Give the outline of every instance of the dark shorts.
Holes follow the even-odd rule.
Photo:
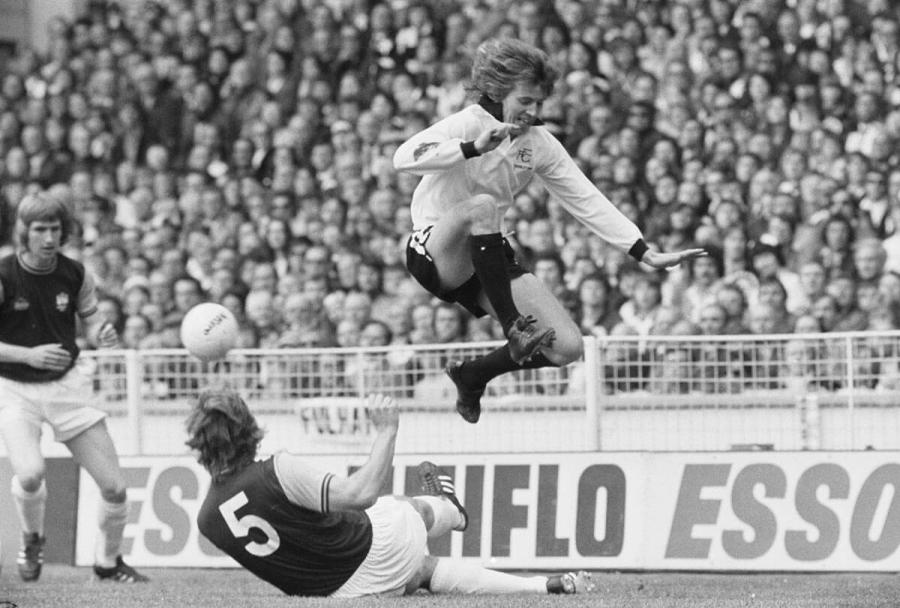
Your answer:
[[[452,289],[442,289],[436,266],[427,249],[427,242],[431,235],[433,225],[411,233],[408,240],[406,250],[406,265],[412,276],[429,292],[444,301],[458,303],[476,317],[481,317],[488,314],[481,306],[478,301],[478,296],[483,287],[475,273],[461,285]],[[504,250],[510,280],[528,273],[525,269],[520,266],[515,257],[515,253],[506,238],[503,238]]]

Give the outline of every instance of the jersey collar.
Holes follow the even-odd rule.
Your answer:
[[[23,251],[19,251],[17,255],[20,265],[27,271],[32,274],[43,275],[52,273],[56,268],[58,264],[58,254],[55,258],[51,266],[44,268],[34,266],[26,261]]]
[[[497,120],[503,123],[503,107],[501,102],[497,102],[493,100],[485,94],[482,94],[478,101],[478,104]],[[532,124],[532,126],[543,125],[543,121],[538,117]]]

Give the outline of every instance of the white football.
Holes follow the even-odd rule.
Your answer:
[[[212,361],[224,358],[237,342],[239,331],[238,324],[232,313],[225,307],[217,303],[205,302],[197,305],[190,309],[182,320],[180,335],[182,343],[191,354],[204,361]]]

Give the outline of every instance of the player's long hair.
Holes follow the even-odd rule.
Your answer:
[[[186,425],[189,438],[186,444],[197,453],[197,461],[208,470],[215,482],[242,469],[252,463],[256,457],[259,445],[264,433],[257,423],[243,399],[233,390],[224,388],[206,390],[199,397],[187,420]]]
[[[16,208],[16,237],[21,247],[27,247],[28,228],[33,221],[51,221],[58,220],[61,224],[61,245],[65,245],[72,232],[74,218],[68,204],[58,196],[45,191],[24,196]]]
[[[544,51],[526,43],[515,39],[490,39],[479,45],[474,58],[469,89],[476,97],[483,94],[495,102],[500,102],[521,82],[538,85],[548,97],[552,92],[555,81],[559,78],[560,72],[551,62],[550,58]]]

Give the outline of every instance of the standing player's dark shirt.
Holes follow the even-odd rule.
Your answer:
[[[290,595],[326,596],[340,588],[354,573],[366,557],[372,542],[372,524],[364,511],[348,511],[324,513],[300,506],[289,500],[279,480],[273,458],[253,463],[237,473],[212,484],[198,515],[199,529],[213,544],[233,558],[249,571]],[[327,493],[330,479],[326,477],[322,482],[320,491]]]
[[[93,290],[93,283],[87,280],[83,265],[63,255],[58,255],[55,267],[45,272],[27,268],[16,253],[0,258],[0,342],[29,347],[45,344],[60,344],[72,355],[70,365],[62,371],[38,369],[22,363],[10,362],[0,362],[0,376],[23,382],[45,382],[62,377],[74,365],[80,350],[76,343],[76,313],[86,317],[96,309],[96,296]]]

